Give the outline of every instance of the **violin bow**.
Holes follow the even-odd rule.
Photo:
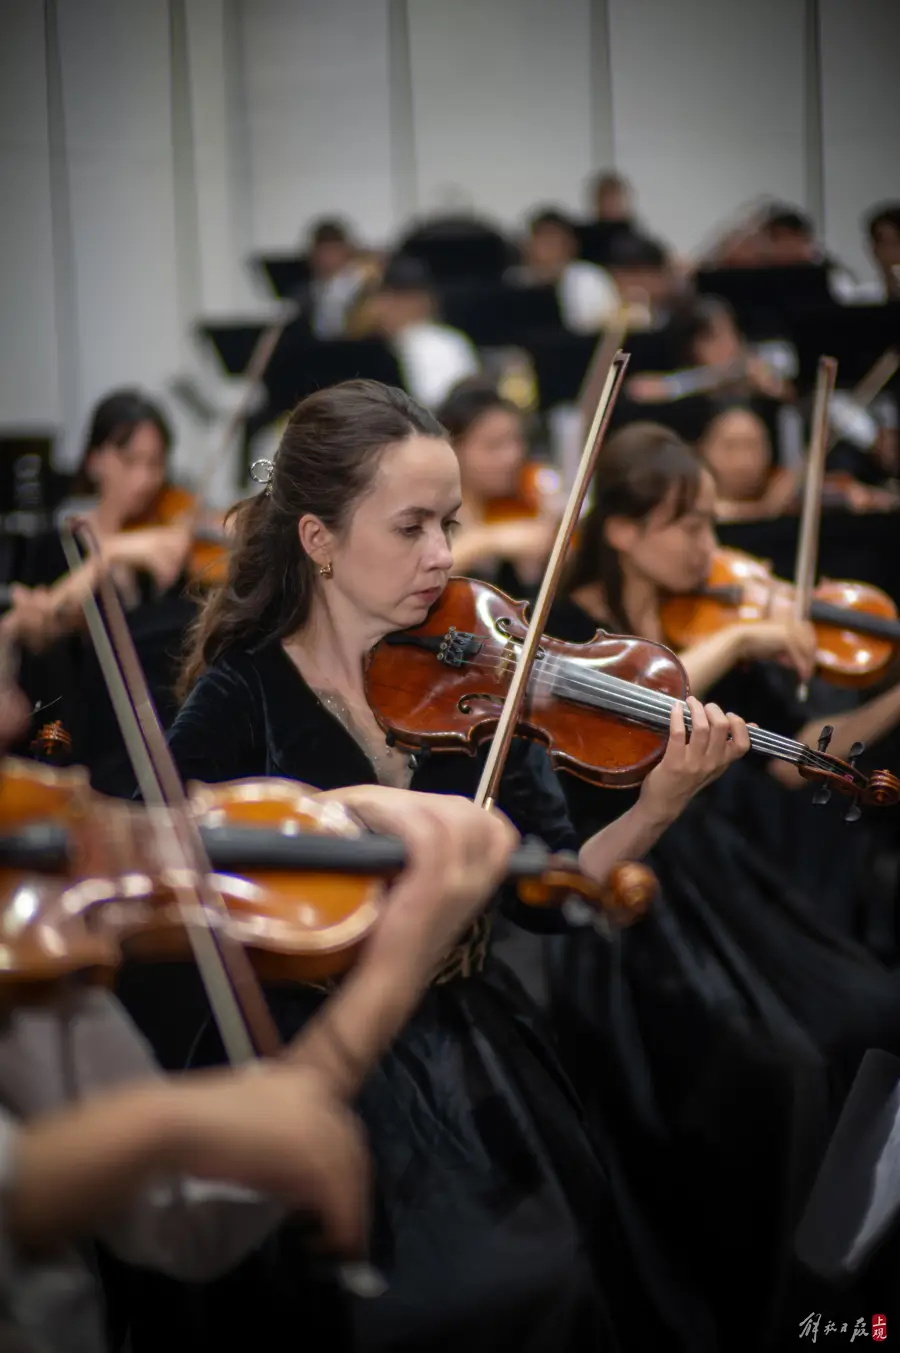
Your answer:
[[[900,351],[893,347],[887,349],[861,379],[851,393],[851,399],[858,408],[864,410],[875,400],[900,367]],[[841,436],[840,432],[832,430],[829,437],[828,451],[834,448]]]
[[[564,565],[567,550],[584,502],[608,426],[628,365],[628,355],[618,350],[618,336],[615,349],[610,348],[601,394],[585,444],[577,474],[573,483],[532,613],[526,636],[517,652],[514,672],[474,800],[477,806],[493,807],[511,744],[524,702],[527,686]]]
[[[174,853],[173,890],[180,903],[185,927],[228,1057],[234,1065],[279,1053],[281,1042],[258,981],[243,947],[230,936],[222,923],[228,915],[224,900],[209,881],[213,871],[156,713],[116,589],[106,570],[100,569],[99,587],[108,619],[106,623],[91,591],[81,601],[87,625],[130,759],[162,850]],[[59,532],[70,568],[81,563],[72,524],[64,523]],[[94,558],[102,551],[86,522],[77,524]],[[189,908],[196,908],[200,921],[193,922]]]
[[[795,591],[794,613],[797,621],[809,620],[812,595],[818,564],[818,551],[825,463],[828,449],[829,403],[835,387],[838,363],[834,358],[823,356],[819,358],[810,440],[806,460],[804,490],[794,583]],[[808,682],[803,680],[798,687],[798,699],[805,702],[808,697]]]

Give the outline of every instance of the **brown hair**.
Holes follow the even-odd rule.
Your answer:
[[[317,582],[315,565],[299,544],[298,521],[307,513],[315,514],[333,532],[343,529],[352,508],[369,490],[385,447],[417,434],[443,438],[447,435],[438,420],[401,390],[372,381],[354,380],[321,390],[304,399],[292,412],[275,455],[273,472],[266,491],[240,502],[232,511],[234,526],[226,582],[210,597],[189,634],[187,652],[177,687],[179,697],[186,695],[203,671],[231,647],[291,635],[307,621]]]
[[[672,430],[650,422],[635,422],[613,434],[602,450],[593,482],[593,507],[579,525],[579,541],[562,588],[567,595],[588,584],[599,583],[603,589],[610,620],[623,632],[628,632],[632,624],[622,608],[622,571],[618,553],[606,540],[606,524],[614,516],[640,522],[665,501],[674,487],[672,520],[677,520],[692,509],[698,494],[703,467],[695,451]]]
[[[88,432],[79,465],[73,480],[72,491],[77,497],[93,491],[94,487],[89,472],[90,455],[102,446],[110,444],[121,450],[125,448],[138,427],[146,422],[153,425],[161,437],[165,456],[168,457],[172,443],[172,431],[160,408],[137,389],[126,388],[113,391],[99,401],[92,411]]]
[[[486,414],[498,410],[522,417],[522,412],[519,407],[500,393],[496,386],[484,381],[481,377],[470,377],[457,384],[450,392],[442,406],[437,410],[437,415],[454,445],[466,437],[476,423]]]

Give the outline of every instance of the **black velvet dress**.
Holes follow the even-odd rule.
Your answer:
[[[360,1103],[376,1166],[372,1258],[389,1280],[389,1292],[373,1301],[346,1300],[344,1337],[314,1338],[304,1264],[289,1227],[240,1272],[178,1305],[172,1284],[145,1286],[132,1317],[132,1349],[157,1348],[178,1323],[195,1351],[250,1339],[252,1348],[345,1347],[370,1353],[440,1350],[450,1353],[587,1353],[594,1350],[681,1350],[700,1353],[713,1347],[704,1306],[679,1279],[678,1254],[664,1254],[631,1195],[616,1152],[599,1152],[540,1013],[508,968],[489,954],[483,971],[432,986],[415,1016],[365,1086]],[[247,776],[291,777],[324,789],[374,781],[373,766],[353,738],[316,698],[277,643],[237,653],[205,674],[178,717],[169,739],[184,780],[220,781]],[[539,835],[553,848],[571,848],[575,841],[559,785],[539,751],[516,743],[503,784],[500,803],[524,834]],[[125,979],[122,996],[151,1040],[174,1060],[177,1024],[192,1000],[170,977],[146,970]],[[414,789],[473,795],[482,760],[459,753],[426,756],[415,771]],[[281,988],[268,991],[283,1037],[293,1037],[324,997],[312,988]],[[194,1061],[218,1061],[222,1052],[211,1035],[195,1050]]]
[[[649,860],[661,882],[664,903],[647,921],[603,945],[590,933],[548,940],[551,1003],[564,1061],[595,1123],[598,1138],[630,1142],[624,1171],[665,1243],[676,1244],[714,1312],[721,1345],[731,1352],[792,1347],[811,1304],[834,1313],[853,1308],[860,1291],[837,1293],[799,1270],[793,1258],[793,1236],[819,1162],[860,1060],[870,1046],[899,1050],[900,992],[896,977],[819,916],[816,903],[782,867],[789,854],[776,848],[778,821],[763,840],[741,829],[742,805],[754,804],[755,824],[764,824],[785,797],[795,813],[794,861],[818,847],[802,798],[769,783],[762,758],[749,756],[698,797],[653,849]],[[769,683],[738,674],[707,697],[776,732],[791,735],[800,722]],[[618,814],[634,798],[633,792],[596,789],[565,774],[560,778],[581,839]],[[584,643],[598,626],[569,602],[558,607],[547,629],[560,638]],[[829,848],[856,829],[843,823],[838,803],[818,812],[819,838]],[[881,1299],[890,1310],[893,1289],[872,1296]]]

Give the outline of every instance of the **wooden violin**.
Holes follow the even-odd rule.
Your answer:
[[[508,496],[488,500],[484,506],[483,522],[487,523],[536,518],[546,513],[557,501],[560,490],[560,474],[553,466],[538,461],[528,461],[521,467],[516,492]]]
[[[384,730],[404,746],[473,751],[494,734],[528,628],[525,603],[516,603],[495,588],[476,580],[453,578],[421,626],[385,637],[370,653],[365,667],[368,702]],[[553,764],[599,786],[626,787],[638,785],[663,756],[672,705],[689,694],[688,675],[676,655],[662,645],[637,638],[599,634],[588,644],[570,644],[542,635],[515,731],[546,746]],[[866,776],[854,765],[785,737],[751,726],[751,747],[755,752],[793,764],[804,778],[851,798],[848,818],[859,817],[859,804],[886,806],[900,802],[900,781],[884,770]],[[685,705],[686,727],[690,727],[690,712]]]
[[[0,994],[17,1001],[64,977],[83,972],[108,980],[125,957],[149,960],[190,957],[182,886],[187,881],[164,848],[167,830],[178,834],[178,816],[105,797],[92,790],[83,769],[58,770],[10,757],[0,764]],[[366,834],[339,803],[291,780],[248,780],[191,789],[190,808],[214,873],[210,881],[226,906],[221,918],[231,942],[241,945],[262,981],[320,982],[350,969],[377,922],[387,882],[405,868],[405,846],[396,838]],[[655,878],[644,865],[621,865],[603,886],[581,874],[575,859],[552,855],[539,845],[525,845],[512,855],[508,871],[524,903],[539,906],[589,903],[613,925],[629,924],[647,909],[655,893]]]
[[[223,583],[227,572],[227,540],[224,527],[204,523],[202,519],[203,507],[200,497],[185,488],[175,485],[166,485],[148,512],[125,527],[126,532],[158,527],[189,526],[192,540],[186,563],[188,574],[192,582],[205,586]]]
[[[900,647],[900,621],[895,603],[886,593],[868,583],[823,579],[813,589],[809,617],[815,627],[817,643],[816,665],[824,678],[841,686],[862,687],[880,680]],[[667,597],[660,611],[666,637],[677,651],[688,647],[732,624],[749,624],[793,614],[795,589],[792,583],[776,578],[765,562],[732,548],[717,549],[707,582],[697,592]]]

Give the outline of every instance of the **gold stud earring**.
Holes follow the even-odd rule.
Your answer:
[[[333,574],[333,569],[331,561],[319,566],[319,573],[324,578],[330,578]]]

